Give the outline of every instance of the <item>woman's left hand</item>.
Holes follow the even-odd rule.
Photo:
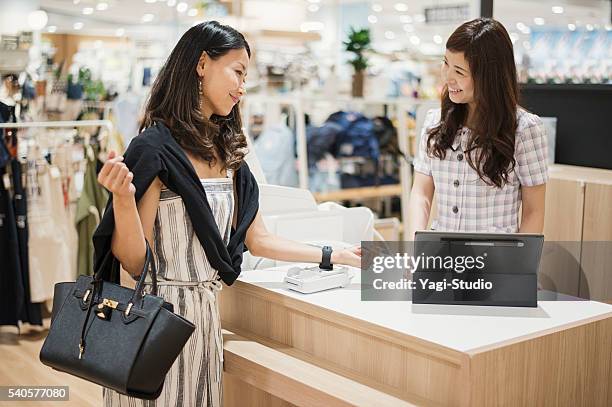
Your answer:
[[[357,268],[361,268],[361,248],[360,244],[355,246],[341,250],[332,252],[332,257],[331,262],[334,264],[340,264],[352,266]]]

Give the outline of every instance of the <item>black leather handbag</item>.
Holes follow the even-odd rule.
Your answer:
[[[173,306],[157,295],[156,271],[148,242],[146,248],[146,260],[135,290],[105,281],[101,277],[110,260],[115,261],[110,251],[94,276],[79,276],[76,282],[65,282],[55,284],[51,326],[40,353],[42,363],[60,371],[74,375],[129,396],[145,399],[156,399],[161,393],[165,376],[195,328],[193,324],[173,312]],[[149,270],[151,268],[152,294],[144,294],[144,283]]]

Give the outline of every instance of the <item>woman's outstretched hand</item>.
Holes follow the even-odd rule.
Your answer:
[[[332,258],[331,260],[333,264],[342,264],[352,266],[357,268],[361,268],[361,248],[360,244],[355,246],[341,250],[332,252]]]

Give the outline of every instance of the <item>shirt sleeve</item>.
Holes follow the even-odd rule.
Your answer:
[[[427,144],[428,136],[427,132],[434,124],[435,110],[433,109],[428,111],[421,130],[421,134],[420,134],[418,151],[413,163],[414,165],[414,170],[427,175],[432,175],[431,166],[431,157],[428,156],[427,151]]]
[[[541,119],[537,116],[533,115],[529,115],[526,125],[517,133],[517,138],[515,146],[515,155],[516,165],[515,170],[520,184],[524,186],[534,186],[544,184],[548,181],[548,153],[547,136],[545,128]]]

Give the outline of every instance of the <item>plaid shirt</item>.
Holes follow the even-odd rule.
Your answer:
[[[440,109],[430,110],[427,114],[420,137],[418,154],[414,161],[414,170],[433,177],[438,216],[432,224],[432,229],[443,231],[515,233],[519,228],[519,210],[521,199],[521,186],[536,186],[547,182],[547,139],[545,129],[539,117],[519,108],[517,112],[518,124],[516,136],[514,157],[516,161],[515,169],[509,175],[509,182],[502,188],[488,185],[479,178],[476,171],[470,167],[464,155],[470,131],[464,127],[459,130],[451,149],[447,150],[446,158],[442,160],[428,156],[426,150],[427,136],[426,131],[439,123],[441,113]]]

